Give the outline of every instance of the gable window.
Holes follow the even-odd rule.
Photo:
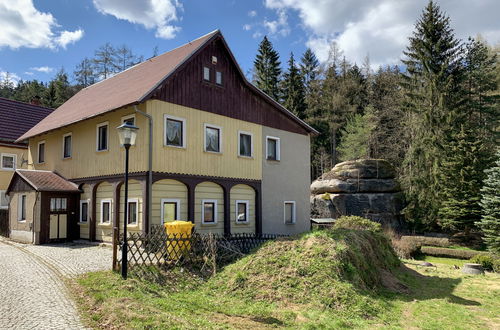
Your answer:
[[[9,200],[5,190],[0,190],[0,209],[8,209],[9,205]]]
[[[101,220],[100,218],[101,223],[110,223],[111,217],[111,200],[102,200],[101,203]]]
[[[128,208],[127,213],[127,224],[129,225],[133,225],[137,224],[138,214],[138,199],[129,199],[127,205]]]
[[[26,219],[26,205],[27,195],[23,194],[24,195],[19,195],[18,204],[18,221],[25,221]]]
[[[135,125],[135,115],[132,114],[132,115],[125,116],[120,119],[122,119],[122,123],[127,123],[133,125]]]
[[[217,223],[217,200],[202,200],[202,224],[213,224]]]
[[[69,133],[63,136],[63,158],[69,158],[71,157],[72,149],[72,135],[73,134]]]
[[[80,214],[79,221],[83,223],[89,222],[88,221],[89,215],[89,201],[87,200],[81,200],[80,203]]]
[[[180,208],[180,200],[178,199],[162,199],[161,201],[162,223],[178,220],[180,219],[180,214],[179,216]]]
[[[103,151],[108,150],[108,122],[100,124],[97,127],[97,151]]]
[[[236,222],[239,223],[245,223],[249,221],[249,201],[236,200]]]
[[[203,70],[203,77],[205,81],[210,81],[210,69],[208,67],[204,67]]]
[[[285,201],[284,204],[284,223],[287,224],[294,224],[296,220],[296,208],[295,201]]]
[[[217,152],[217,153],[221,152],[221,128],[216,126],[213,126],[205,124],[205,151],[212,152]]]
[[[272,137],[268,136],[266,138],[266,159],[268,160],[272,160],[279,161],[280,159],[280,139],[276,137]]]
[[[170,146],[184,148],[186,147],[185,140],[186,140],[185,119],[165,115],[165,122],[164,143],[166,146]]]
[[[45,161],[45,141],[42,141],[38,143],[38,157],[37,162],[40,163],[44,163]]]
[[[1,156],[1,169],[3,170],[12,171],[16,169],[17,155],[13,154],[2,153]]]
[[[222,85],[222,72],[218,71],[216,73],[216,84],[221,85]]]
[[[252,157],[253,155],[252,133],[243,132],[239,131],[239,156],[248,157]]]

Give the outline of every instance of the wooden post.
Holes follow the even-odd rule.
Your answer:
[[[119,270],[117,258],[118,251],[119,231],[118,227],[113,227],[113,242],[112,246],[113,250],[112,257],[112,269],[113,271],[117,271]]]

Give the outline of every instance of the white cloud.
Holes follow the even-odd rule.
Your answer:
[[[7,83],[5,82],[10,82],[14,87],[18,85],[18,83],[21,78],[16,74],[11,72],[1,70],[3,69],[1,67],[0,69],[0,85]]]
[[[257,12],[254,10],[252,10],[248,12],[248,16],[250,17],[254,17],[257,16]]]
[[[182,5],[176,0],[144,0],[140,1],[134,0],[93,0],[94,5],[100,13],[111,15],[119,19],[128,21],[132,23],[142,25],[148,29],[156,29],[155,37],[169,39],[175,38],[176,33],[180,31],[180,27],[173,25],[172,22],[178,21],[177,11],[182,9]]]
[[[262,33],[257,31],[258,32],[256,32],[252,34],[252,38],[257,39],[263,36],[263,35]]]
[[[290,29],[288,23],[288,18],[286,12],[287,11],[283,9],[279,9],[277,10],[277,14],[278,16],[276,20],[267,21],[269,20],[264,20],[263,24],[267,29],[269,34],[272,35],[276,35],[278,34],[282,36],[286,36],[290,33]]]
[[[84,32],[81,28],[77,30],[72,32],[70,31],[63,31],[56,39],[57,44],[61,46],[62,48],[66,49],[66,48],[68,44],[72,44],[76,42],[82,38],[84,34]]]
[[[426,4],[426,1],[402,0],[352,0],[348,1],[340,0],[265,0],[265,6],[278,12],[293,10],[297,14],[308,35],[307,45],[313,49],[320,60],[326,61],[331,42],[335,41],[349,60],[361,63],[366,55],[369,54],[372,65],[398,64],[416,22]],[[483,0],[479,1],[461,0],[442,0],[438,2],[441,7],[451,18],[451,24],[455,31],[458,38],[465,39],[469,36],[480,34],[490,43],[500,42],[500,22],[497,17],[500,10],[500,2],[496,0]]]
[[[0,21],[3,25],[0,29],[0,48],[5,47],[9,47],[13,49],[17,49],[21,47],[34,48],[49,48],[54,49],[60,46],[65,47],[59,39],[65,35],[75,33],[68,31],[57,31],[60,27],[51,13],[44,13],[37,10],[34,6],[32,0],[17,0],[15,1],[0,1]],[[83,36],[83,30],[79,30]]]
[[[247,31],[251,30],[252,26],[249,24],[244,24],[243,26],[243,30]]]
[[[34,75],[34,73],[29,71],[24,72],[25,75],[29,75],[30,76]]]
[[[50,73],[54,71],[54,68],[46,66],[43,66],[39,67],[31,67],[30,70],[33,70],[39,72],[46,73]]]

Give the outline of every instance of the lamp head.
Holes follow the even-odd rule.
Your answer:
[[[124,122],[123,124],[118,127],[117,128],[120,142],[121,146],[123,146],[127,145],[131,146],[135,145],[137,134],[137,132],[139,128],[132,124],[128,122]]]

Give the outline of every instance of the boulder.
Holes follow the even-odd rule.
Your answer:
[[[334,193],[345,193],[368,192],[396,192],[400,191],[400,185],[395,179],[343,179],[345,180],[335,178],[326,180],[318,179],[311,184],[311,194]]]
[[[348,161],[337,164],[330,172],[326,174],[327,177],[346,178],[379,179],[394,178],[396,174],[393,166],[387,161],[380,159],[363,159],[361,160]]]

